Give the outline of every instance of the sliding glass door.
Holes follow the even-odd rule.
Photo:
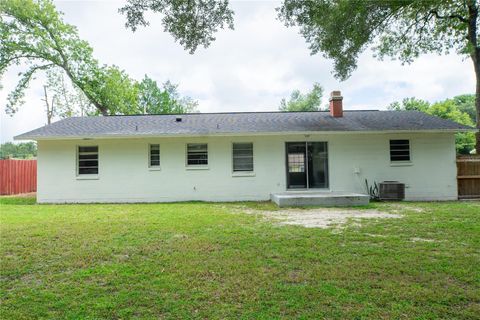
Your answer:
[[[306,169],[307,165],[306,150],[307,150],[305,142],[288,142],[286,146],[287,154],[287,184],[288,188],[307,188],[307,180]]]
[[[327,142],[286,142],[286,149],[287,173],[287,188],[292,189],[321,188],[328,188],[328,155]]]

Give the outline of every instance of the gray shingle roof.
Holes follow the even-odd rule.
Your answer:
[[[29,139],[36,140],[54,138],[107,137],[181,135],[239,134],[246,133],[313,132],[352,131],[356,132],[377,131],[457,131],[473,130],[472,128],[450,121],[415,111],[344,111],[344,116],[340,118],[334,118],[327,112],[267,112],[233,113],[206,113],[175,115],[102,116],[94,117],[77,117],[67,118],[54,123],[20,135],[14,139]],[[177,122],[175,118],[181,118],[182,122]]]

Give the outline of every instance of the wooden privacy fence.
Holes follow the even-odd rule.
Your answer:
[[[37,183],[37,160],[23,160],[7,159],[5,160],[0,160],[0,195],[10,195],[24,193],[35,192]]]
[[[459,156],[457,159],[457,172],[458,194],[458,199],[480,199],[480,155],[475,156]]]

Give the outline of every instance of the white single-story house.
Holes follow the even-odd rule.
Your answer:
[[[330,112],[279,112],[203,113],[194,114],[78,117],[68,118],[17,136],[17,140],[36,140],[38,144],[38,185],[37,200],[41,203],[112,202],[164,202],[193,200],[218,201],[269,200],[272,193],[288,192],[292,190],[313,190],[321,192],[348,192],[366,194],[365,178],[371,183],[392,180],[406,184],[405,199],[410,200],[457,200],[455,133],[473,129],[454,122],[414,111],[343,111],[341,92],[335,91],[330,96]]]

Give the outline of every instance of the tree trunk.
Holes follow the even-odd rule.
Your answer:
[[[476,78],[476,98],[475,102],[476,108],[476,127],[478,131],[477,131],[475,135],[476,139],[476,143],[475,145],[477,154],[480,154],[480,66],[478,62],[478,61],[474,64],[476,64],[475,68]]]
[[[467,39],[472,48],[471,56],[474,66],[476,78],[476,126],[477,130],[480,130],[480,48],[477,41],[477,21],[479,13],[478,11],[477,2],[474,0],[470,0],[468,3],[468,14],[467,35]],[[475,136],[476,136],[476,153],[480,155],[480,132],[477,132]]]
[[[52,101],[52,106],[50,107],[48,98],[46,86],[45,85],[43,86],[44,90],[44,100],[46,104],[46,108],[47,122],[48,125],[51,124],[51,120],[53,115],[53,98]]]
[[[475,73],[476,79],[476,92],[475,90],[476,96],[475,102],[476,110],[476,126],[477,130],[480,130],[480,48],[475,48],[474,51],[471,56],[474,66]],[[475,145],[476,153],[480,155],[480,132],[477,131],[475,135],[476,141]]]
[[[99,105],[98,104],[94,104],[100,111],[103,116],[108,116],[109,114],[107,109],[103,107],[99,107]]]

